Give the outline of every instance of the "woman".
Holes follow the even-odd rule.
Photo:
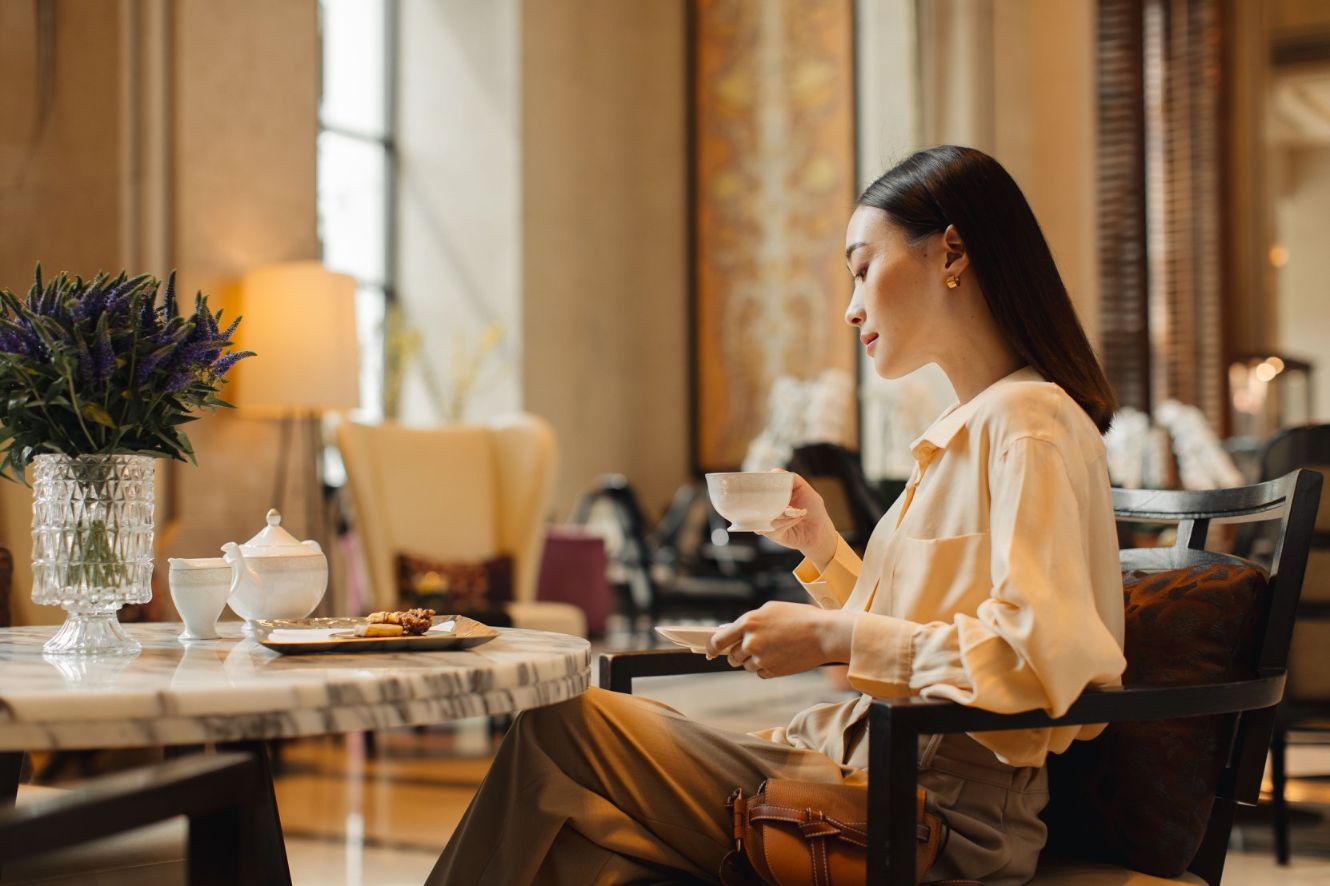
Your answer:
[[[431,877],[431,883],[628,883],[687,877],[712,879],[732,840],[723,800],[737,786],[751,794],[767,776],[830,782],[862,778],[867,756],[865,713],[872,698],[914,693],[1004,712],[1041,708],[1059,716],[1086,687],[1117,685],[1123,670],[1121,581],[1102,433],[1109,424],[1115,400],[1083,333],[1039,226],[1016,184],[995,160],[974,149],[946,146],[916,153],[870,185],[848,223],[845,252],[855,291],[846,314],[879,375],[895,379],[932,362],[943,368],[958,398],[911,447],[917,465],[905,491],[877,526],[861,562],[837,534],[817,493],[797,476],[791,503],[805,516],[778,520],[768,537],[805,554],[796,574],[817,605],[771,602],[715,633],[709,651],[765,678],[793,674],[830,662],[844,662],[861,698],[807,709],[786,726],[746,737],[707,727],[649,700],[599,690],[519,717]],[[987,884],[1017,884],[1031,878],[1046,832],[1037,815],[1047,800],[1044,759],[1097,728],[1061,728],[923,738],[918,780],[949,819],[952,834],[929,878],[978,878]]]

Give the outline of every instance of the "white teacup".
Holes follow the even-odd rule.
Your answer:
[[[707,473],[706,478],[710,498],[717,511],[732,522],[729,531],[749,531],[758,532],[770,530],[774,519],[782,514],[790,504],[793,487],[793,474],[786,472],[735,472],[731,473]]]
[[[215,639],[219,637],[216,625],[229,595],[232,578],[232,569],[223,558],[169,558],[169,583],[172,599],[186,627],[179,637],[184,640]]]

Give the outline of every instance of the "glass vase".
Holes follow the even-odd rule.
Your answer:
[[[62,606],[67,612],[66,622],[43,649],[48,654],[93,655],[125,655],[138,653],[140,646],[118,623],[117,612],[122,605],[147,603],[151,598],[151,578],[153,567],[154,457],[134,455],[106,455],[70,456],[46,454],[34,458],[33,569],[32,599],[36,604]]]

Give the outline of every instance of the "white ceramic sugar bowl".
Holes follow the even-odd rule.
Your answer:
[[[245,632],[252,633],[254,620],[302,618],[309,615],[319,603],[326,591],[328,576],[327,558],[315,540],[300,541],[280,526],[281,516],[276,510],[268,510],[266,527],[242,545],[231,541],[222,546],[223,558],[233,571],[227,603],[231,609],[246,620]]]

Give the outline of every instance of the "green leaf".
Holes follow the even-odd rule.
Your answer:
[[[82,405],[81,412],[85,418],[99,424],[112,429],[116,428],[116,423],[108,411],[95,403],[87,402]]]

